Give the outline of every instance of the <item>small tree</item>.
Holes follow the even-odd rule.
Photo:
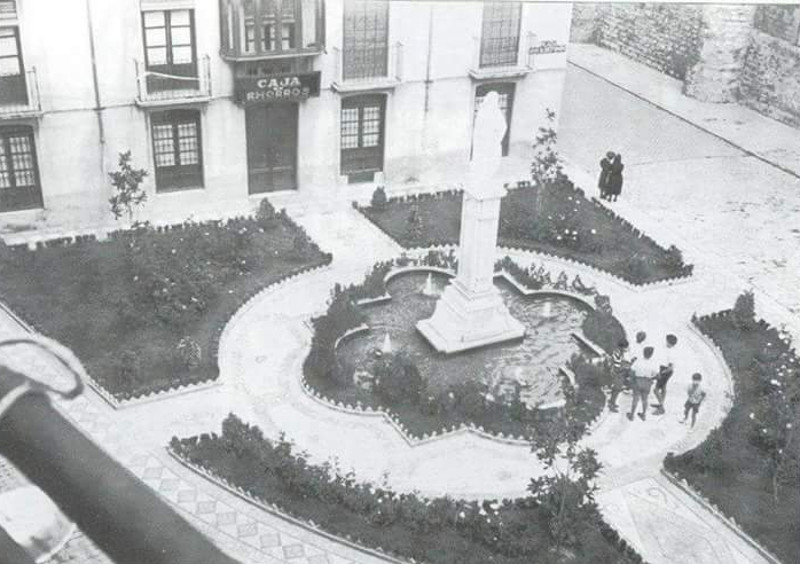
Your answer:
[[[734,323],[739,329],[748,330],[752,328],[755,322],[755,307],[753,290],[749,290],[744,292],[737,297],[733,310]]]
[[[602,466],[597,458],[597,454],[593,449],[577,446],[586,429],[586,425],[577,418],[578,408],[574,390],[565,386],[566,403],[562,415],[551,420],[537,428],[538,433],[533,445],[533,450],[546,469],[544,475],[531,480],[528,489],[533,497],[550,516],[550,533],[557,550],[575,546],[578,531],[585,530],[588,522],[592,517],[595,504],[594,495],[597,489],[594,482]]]
[[[142,182],[148,174],[146,170],[133,168],[131,161],[131,150],[119,154],[118,170],[108,174],[116,193],[109,200],[112,213],[117,220],[124,214],[128,216],[129,221],[133,221],[134,215],[137,208],[146,201],[147,195],[141,187]]]
[[[533,143],[534,154],[530,169],[533,181],[540,189],[545,186],[563,177],[563,165],[556,148],[557,140],[557,133],[554,127],[556,119],[556,113],[548,108],[546,114],[547,125],[540,127]]]
[[[385,209],[388,201],[387,196],[385,190],[383,186],[378,186],[373,193],[371,200],[371,207],[376,210],[381,210]]]

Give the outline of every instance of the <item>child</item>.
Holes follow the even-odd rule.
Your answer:
[[[643,360],[637,360],[633,367],[633,377],[632,381],[633,391],[632,403],[630,412],[627,416],[629,420],[633,420],[637,406],[641,400],[642,411],[638,416],[644,421],[646,417],[648,397],[653,383],[657,376],[659,368],[653,357],[654,351],[653,347],[648,346],[643,349]]]
[[[692,411],[691,427],[693,428],[695,424],[700,405],[706,397],[706,393],[701,387],[702,376],[698,373],[694,373],[692,376],[692,383],[687,390],[687,399],[684,408],[684,417],[680,423],[685,423],[688,417],[689,412]]]
[[[608,366],[611,377],[610,393],[608,406],[610,411],[614,412],[618,412],[617,399],[622,390],[629,387],[629,377],[631,362],[627,356],[628,344],[627,340],[623,338],[618,344],[617,348],[607,359]]]
[[[674,358],[673,349],[677,343],[677,337],[671,333],[666,336],[666,349],[663,360],[665,364],[661,365],[659,373],[654,390],[654,394],[658,403],[653,407],[656,407],[656,414],[660,415],[665,413],[665,409],[664,404],[667,391],[667,384],[674,372]]]

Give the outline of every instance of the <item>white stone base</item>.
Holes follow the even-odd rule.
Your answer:
[[[447,286],[437,304],[433,316],[417,323],[417,328],[436,350],[447,354],[521,338],[525,336],[525,327],[511,315],[496,288],[480,294],[469,294],[457,280]]]

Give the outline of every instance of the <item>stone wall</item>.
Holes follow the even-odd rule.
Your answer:
[[[737,101],[739,94],[740,78],[744,66],[754,19],[755,8],[751,5],[705,5],[702,9],[703,22],[697,63],[690,69],[685,79],[684,94],[703,101],[720,103]]]
[[[588,3],[575,3],[573,6],[572,18],[570,32],[570,41],[574,43],[597,43],[599,28],[600,18],[602,14],[603,6],[598,4]]]
[[[745,65],[740,79],[739,102],[768,116],[793,126],[800,127],[800,46],[793,45],[788,42],[759,31],[754,31],[751,36],[750,45],[745,58]]]
[[[653,3],[649,4],[608,4],[599,8],[599,21],[596,44],[611,49],[676,78],[683,80],[689,70],[697,60],[701,37],[702,19],[702,7],[695,5],[676,5]]]
[[[774,37],[782,39],[792,44],[799,44],[798,37],[800,33],[800,5],[762,5],[757,8],[756,12],[754,25],[756,29]]]

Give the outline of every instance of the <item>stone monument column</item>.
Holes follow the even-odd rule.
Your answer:
[[[496,181],[495,174],[501,162],[502,142],[507,127],[496,92],[490,92],[485,98],[476,117],[472,160],[462,206],[458,272],[455,279],[445,290],[437,303],[433,316],[418,323],[417,328],[438,352],[450,353],[524,337],[525,327],[512,317],[493,282],[501,198],[506,192]]]

